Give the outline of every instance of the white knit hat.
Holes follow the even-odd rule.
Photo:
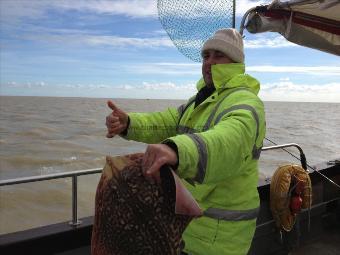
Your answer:
[[[231,28],[226,28],[228,29],[221,29],[216,31],[214,35],[205,42],[202,48],[201,52],[202,54],[204,50],[217,50],[222,52],[232,59],[234,61],[238,63],[244,63],[244,58],[243,39],[239,32],[235,29]]]

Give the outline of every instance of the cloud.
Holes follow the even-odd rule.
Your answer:
[[[73,11],[96,14],[117,15],[122,15],[134,18],[158,18],[157,4],[157,0],[123,0],[119,1],[105,0],[99,0],[95,1],[91,0],[79,0],[75,1],[65,0],[5,0],[0,2],[0,9],[2,20],[15,19],[19,19],[23,17],[37,19],[47,16],[49,10],[62,11]],[[242,16],[250,8],[262,4],[268,3],[271,1],[264,1],[238,0],[236,4],[236,16]],[[207,2],[203,1],[202,4],[195,4],[191,10],[191,16],[199,15],[202,11],[200,8],[204,10],[211,11],[211,7]],[[169,6],[167,9],[173,14],[179,12],[178,8],[176,8],[175,2],[169,1]],[[224,0],[220,0],[221,4]],[[179,3],[183,1],[179,0]]]
[[[289,81],[291,79],[288,77],[283,77],[278,80],[282,81]]]
[[[52,85],[50,84],[42,87],[37,83],[17,83],[13,82],[7,84],[1,85],[0,95],[31,96],[49,96],[74,97],[75,95],[78,97],[89,97],[106,98],[110,95],[113,95],[117,98],[139,98],[143,99],[147,98],[160,99],[187,99],[191,96],[196,93],[196,88],[195,83],[191,82],[182,84],[170,82],[153,82],[145,81],[137,84],[123,84],[119,85],[101,84],[56,84]]]
[[[134,85],[122,85],[117,87],[117,88],[127,90],[136,90],[136,89],[140,90],[144,90],[173,91],[173,90],[180,91],[186,91],[190,90],[191,91],[195,91],[196,87],[195,83],[182,84],[178,84],[171,82],[149,82],[145,81],[140,84]]]
[[[157,30],[152,33],[157,37],[150,36],[145,38],[141,37],[126,37],[99,35],[100,31],[95,31],[76,29],[56,28],[46,27],[42,21],[40,26],[34,25],[28,22],[25,18],[38,20],[43,18],[50,19],[51,11],[61,15],[67,11],[76,11],[82,14],[81,19],[86,22],[87,17],[93,14],[99,17],[99,15],[122,15],[135,18],[142,18],[157,17],[157,0],[132,0],[118,1],[100,0],[96,1],[84,0],[71,1],[67,0],[29,0],[14,0],[12,1],[0,1],[1,21],[7,24],[14,20],[19,20],[26,23],[24,27],[26,33],[21,37],[33,40],[73,43],[79,44],[83,42],[87,44],[94,45],[128,46],[147,47],[173,47],[173,43],[168,38],[164,30]],[[292,47],[296,45],[289,42],[280,36],[269,38],[262,35],[256,35],[254,39],[245,38],[245,48],[273,48]],[[249,8],[265,2],[266,1],[255,1],[243,0],[237,2],[237,14],[241,15]],[[195,15],[195,9],[199,13],[198,9],[207,7],[210,5],[204,2],[193,5],[192,14]],[[180,14],[174,3],[168,7],[169,12]],[[180,45],[201,45],[201,42],[190,41],[189,43],[178,41]],[[218,12],[219,7],[213,10]],[[10,26],[9,31],[14,29]],[[182,10],[182,15],[186,10]]]
[[[295,47],[299,46],[295,44],[288,41],[282,36],[274,36],[274,37],[267,34],[265,35],[267,36],[261,35],[255,35],[255,39],[247,39],[247,34],[244,40],[244,47],[247,48],[251,49],[266,48],[282,48],[291,47]]]
[[[117,47],[130,47],[130,46],[146,48],[161,47],[174,47],[174,46],[172,42],[168,37],[152,38],[138,38],[128,37],[108,36],[86,36],[82,38],[83,42],[87,43],[91,45],[104,45]]]
[[[45,87],[47,89],[59,88],[59,89],[63,88],[80,89],[113,89],[130,90],[134,89],[143,90],[160,90],[164,91],[171,90],[184,90],[182,91],[190,90],[194,91],[196,88],[196,84],[193,82],[185,84],[177,84],[173,82],[154,82],[144,81],[140,83],[136,84],[129,84],[113,85],[98,83],[100,84],[52,84],[48,84],[42,81],[40,82],[30,82],[20,83],[12,81],[5,84],[1,87],[24,88],[30,88],[28,89]]]
[[[272,101],[290,101],[313,102],[340,102],[340,99],[336,96],[340,94],[340,83],[335,82],[324,84],[296,84],[287,78],[284,78],[279,80],[281,81],[270,83],[265,83],[261,85],[260,96],[263,100]]]
[[[319,75],[330,76],[340,76],[340,67],[334,66],[267,66],[263,65],[265,66],[249,66],[246,68],[247,72],[251,72],[272,73],[288,73],[303,74],[314,75],[321,76]]]
[[[73,11],[97,14],[122,15],[135,18],[146,18],[150,17],[157,18],[157,10],[156,1],[150,0],[124,0],[120,1],[102,0],[92,1],[94,0],[79,0],[75,1],[63,0],[29,0],[31,1],[23,0],[8,0],[6,1],[0,1],[1,16],[6,20],[9,19],[15,20],[25,17],[27,18],[38,19],[48,15],[48,11],[51,10],[63,12],[66,11]]]
[[[1,86],[1,94],[6,95],[23,95],[68,96],[105,97],[112,94],[124,98],[151,98],[186,99],[197,92],[195,82],[180,83],[172,82],[154,82],[146,81],[135,84],[126,84],[116,85],[99,83],[97,84],[48,84],[44,82],[34,82],[20,83],[13,81]],[[318,83],[312,84],[296,83],[286,77],[282,77],[276,82],[269,82],[261,84],[261,89],[259,95],[264,101],[289,101],[312,102],[335,102],[340,103],[340,99],[338,96],[340,93],[340,82],[334,82],[323,84]]]
[[[145,63],[137,65],[134,65],[131,69],[131,65],[127,66],[125,70],[133,70],[134,73],[143,74],[169,75],[182,76],[190,75],[199,76],[201,72],[201,64],[197,63],[168,63],[164,62],[166,63]]]
[[[47,83],[43,81],[37,82],[32,82],[20,83],[13,81],[9,82],[7,82],[7,83],[3,85],[1,83],[1,87],[19,88],[30,88],[34,87],[38,88],[41,87],[45,87],[49,85]]]
[[[58,30],[59,34],[53,34],[54,30],[51,30],[50,33],[41,34],[35,34],[23,35],[22,38],[26,40],[54,43],[62,43],[65,45],[74,45],[105,46],[120,47],[124,48],[131,47],[144,48],[167,47],[174,47],[172,42],[167,36],[159,37],[140,38],[134,37],[125,37],[105,35],[93,35],[89,34],[77,33],[75,29],[73,35],[71,31],[62,31]]]
[[[125,15],[131,17],[135,17],[139,18],[144,17],[158,17],[157,0],[124,0],[120,1],[104,0],[93,1],[83,0],[78,0],[75,2],[67,0],[60,0],[55,2],[55,7],[59,7],[67,9],[82,11],[90,11],[98,13],[120,15]],[[167,0],[169,2],[163,1],[164,4],[168,3],[167,10],[173,14],[178,12],[178,5],[175,3],[183,3],[186,7],[190,1],[192,3],[190,10],[191,11],[190,16],[200,16],[200,13],[205,10],[210,12],[218,13],[217,9],[212,8],[208,1],[194,2],[190,0],[179,0],[175,1]],[[242,16],[249,8],[264,4],[269,4],[271,0],[238,0],[236,4],[236,15]],[[215,6],[219,4],[226,6],[226,0],[222,0],[212,2]]]
[[[150,0],[127,0],[119,1],[103,0],[93,1],[81,0],[73,1],[66,0],[62,1],[56,1],[56,7],[60,7],[68,10],[87,11],[94,12],[100,14],[123,15],[136,18],[157,17],[157,10],[156,1]]]
[[[184,17],[189,19],[213,16],[219,17],[224,16],[232,11],[231,1],[222,0],[216,1],[200,1],[182,0],[172,1],[168,0],[167,2],[163,0],[161,7],[164,6],[161,10],[162,16]],[[267,4],[271,2],[270,0],[265,1],[254,0],[256,1],[246,0],[237,0],[236,3],[236,16],[241,17],[251,8],[260,5]]]
[[[16,0],[10,1],[11,0],[0,1],[0,18],[1,22],[8,22],[15,21],[21,18],[33,18],[38,19],[43,17],[47,15],[46,10],[48,5],[50,4],[46,1],[34,1]]]
[[[172,41],[167,35],[165,31],[160,32],[160,31],[153,32],[150,37],[125,37],[110,35],[105,35],[95,34],[99,31],[93,31],[74,29],[55,29],[39,27],[31,27],[28,33],[19,35],[22,39],[35,41],[64,43],[81,44],[85,44],[94,46],[98,46],[102,45],[107,46],[122,47],[126,46],[147,47],[174,47],[174,43]],[[262,48],[273,48],[296,47],[297,45],[285,40],[282,36],[270,37],[265,37],[261,35],[254,39],[244,39],[245,48],[253,49]],[[178,40],[175,42],[181,45],[200,45],[200,42],[195,40],[187,41]]]
[[[250,8],[261,5],[269,4],[273,1],[269,0],[253,0],[255,1],[249,0],[240,0],[236,1],[236,15],[242,18],[246,11],[248,11]]]
[[[199,76],[201,72],[201,63],[194,63],[158,62],[156,63],[142,63],[137,65],[133,65],[131,69],[131,65],[127,66],[122,65],[121,68],[128,70],[133,70],[134,73],[156,74],[181,75],[194,75]],[[264,65],[262,66],[247,66],[246,69],[247,72],[256,73],[281,73],[288,74],[286,73],[297,74],[305,74],[317,76],[340,76],[340,67],[336,66],[276,66]]]

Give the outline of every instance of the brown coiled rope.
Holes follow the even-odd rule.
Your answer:
[[[296,165],[285,165],[278,168],[273,175],[270,187],[270,207],[275,221],[277,226],[280,230],[291,231],[294,225],[296,218],[297,214],[292,212],[290,208],[291,199],[292,195],[291,191],[293,190],[292,183],[293,179],[303,182],[304,188],[301,195],[302,201],[301,209],[310,209],[312,202],[312,187],[310,178],[308,172],[300,166]]]

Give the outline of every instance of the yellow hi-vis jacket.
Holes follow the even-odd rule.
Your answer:
[[[178,149],[179,163],[177,173],[204,211],[204,216],[193,220],[184,232],[185,250],[188,254],[238,255],[247,254],[256,226],[256,219],[259,208],[259,198],[257,190],[258,176],[258,160],[265,133],[265,118],[263,102],[257,96],[260,87],[257,80],[244,73],[245,69],[244,64],[233,63],[212,65],[212,77],[216,91],[209,97],[194,109],[194,97],[190,99],[187,104],[181,105],[178,109],[170,108],[163,112],[145,113],[129,113],[130,123],[126,137],[124,138],[147,143],[157,143],[168,141],[175,143]],[[197,84],[198,91],[205,85],[202,78]]]

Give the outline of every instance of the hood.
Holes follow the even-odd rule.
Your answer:
[[[212,65],[211,69],[212,73],[212,78],[216,89],[219,93],[223,90],[232,88],[243,87],[250,89],[253,93],[258,94],[260,87],[260,83],[256,79],[249,75],[245,73],[245,65],[241,63],[230,63],[228,64],[220,64]],[[205,83],[202,77],[197,84],[197,89],[199,90],[205,86]]]

